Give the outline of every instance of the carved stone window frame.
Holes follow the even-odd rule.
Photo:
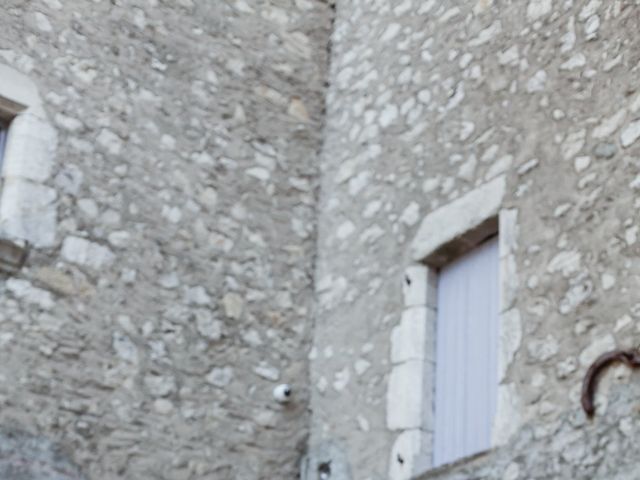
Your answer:
[[[23,256],[28,245],[39,248],[47,248],[55,245],[56,237],[56,191],[48,185],[53,171],[55,152],[57,144],[57,132],[48,120],[36,85],[25,75],[6,65],[0,64],[0,121],[8,125],[8,130],[0,179],[0,269],[10,270],[15,259],[7,258],[16,255]]]
[[[391,335],[391,370],[387,390],[387,427],[396,434],[390,457],[389,476],[390,480],[408,480],[432,468],[433,433],[434,429],[435,341],[437,306],[437,282],[438,268],[463,255],[488,237],[499,232],[499,267],[500,271],[499,326],[497,408],[492,434],[492,448],[505,444],[520,425],[520,408],[515,386],[506,382],[507,370],[521,342],[522,332],[519,312],[514,307],[516,291],[518,287],[514,253],[517,247],[517,210],[504,208],[503,203],[506,190],[506,177],[500,176],[474,189],[457,199],[428,214],[423,220],[410,246],[411,264],[407,266],[403,280],[403,316]]]

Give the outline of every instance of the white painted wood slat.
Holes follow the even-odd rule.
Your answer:
[[[497,393],[498,307],[498,287],[499,261],[498,242],[497,237],[487,241],[469,253],[443,268],[439,274],[437,308],[435,412],[433,466],[442,465],[490,448],[491,444],[491,430],[496,410]]]

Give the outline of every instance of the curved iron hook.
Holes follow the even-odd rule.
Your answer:
[[[584,410],[588,417],[592,417],[595,412],[594,397],[600,372],[612,364],[618,362],[623,363],[632,369],[640,367],[640,351],[637,349],[629,350],[617,350],[605,353],[598,357],[589,368],[584,379],[582,389],[581,403]]]

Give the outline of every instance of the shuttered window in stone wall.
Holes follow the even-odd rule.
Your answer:
[[[492,426],[496,410],[497,394],[497,358],[499,317],[498,306],[499,299],[498,286],[499,258],[497,237],[494,237],[445,267],[439,272],[437,307],[436,370],[434,442],[434,466],[439,466],[482,451],[491,447]]]

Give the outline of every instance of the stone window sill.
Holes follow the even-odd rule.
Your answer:
[[[442,478],[456,469],[460,467],[467,467],[472,465],[477,462],[483,461],[492,456],[499,450],[499,447],[494,447],[460,459],[434,468],[431,468],[419,474],[413,476],[411,480],[426,480]]]

